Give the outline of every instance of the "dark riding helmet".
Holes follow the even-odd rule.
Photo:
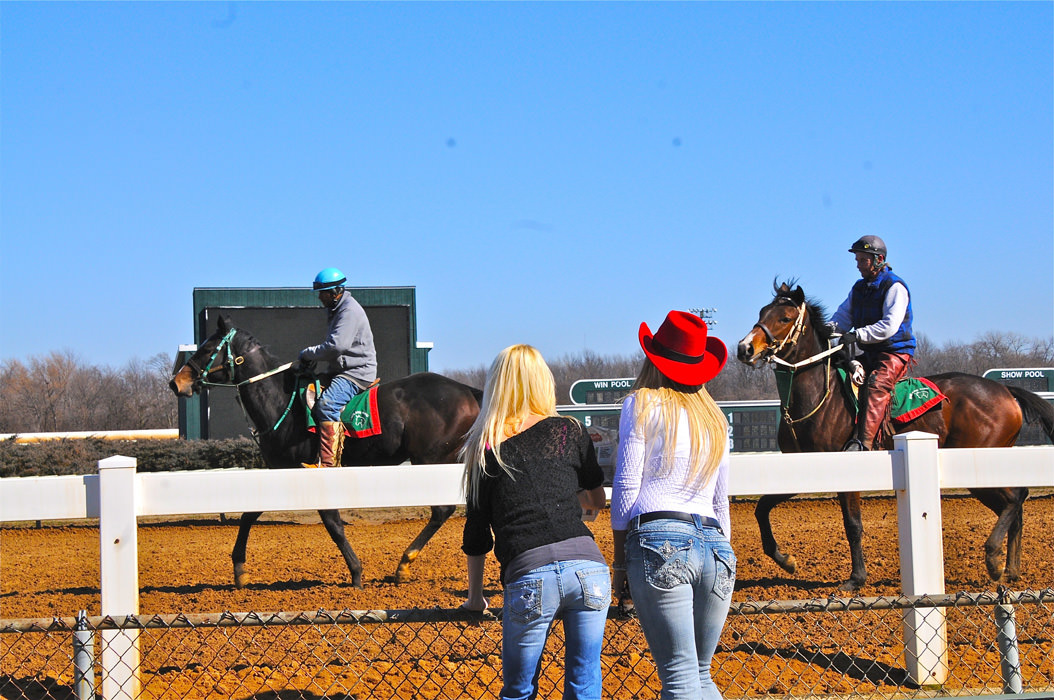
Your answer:
[[[870,235],[866,235],[854,242],[848,252],[857,253],[864,253],[886,257],[887,251],[886,246],[883,240],[877,236]]]
[[[313,289],[317,291],[333,289],[343,286],[346,282],[346,277],[339,269],[331,267],[322,270],[316,276],[313,285]]]

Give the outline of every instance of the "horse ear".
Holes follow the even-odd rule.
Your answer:
[[[795,287],[791,294],[792,299],[794,300],[796,304],[800,304],[804,302],[805,298],[804,293],[800,285]]]
[[[229,330],[232,326],[230,318],[226,315],[219,315],[217,327],[219,332],[225,332]]]

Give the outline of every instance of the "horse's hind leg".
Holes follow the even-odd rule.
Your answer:
[[[1011,527],[1012,513],[1004,489],[970,489],[971,494],[998,517],[996,523],[984,544],[985,564],[989,578],[996,582],[1001,581],[1004,571],[1004,553],[1003,544]]]
[[[997,515],[997,521],[984,546],[986,567],[990,580],[997,582],[1012,582],[1018,580],[1020,576],[1021,539],[1023,526],[1023,503],[1028,493],[1028,488],[1005,488],[1001,489],[978,489],[970,491],[978,500]],[[1005,567],[1004,568],[1003,545],[1005,539],[1006,545]]]
[[[431,538],[455,511],[455,506],[431,506],[432,514],[427,524],[404,552],[395,572],[394,579],[397,584],[401,583],[409,577],[409,566],[417,557],[420,552]]]
[[[755,515],[759,528],[764,553],[771,558],[787,573],[794,574],[797,568],[795,556],[791,555],[787,556],[781,552],[773,534],[770,519],[770,511],[778,505],[794,497],[797,494],[769,494],[760,497],[755,508]]]
[[[862,546],[862,536],[863,532],[861,510],[861,501],[860,494],[855,492],[838,493],[842,513],[844,527],[850,548],[852,568],[851,575],[849,579],[840,584],[839,589],[845,591],[857,591],[864,585],[867,576],[866,567]]]
[[[234,580],[236,588],[241,589],[245,587],[249,581],[248,577],[245,573],[246,547],[250,529],[262,514],[261,512],[248,512],[242,514],[239,523],[239,529],[235,544],[231,554],[234,572]]]
[[[320,510],[319,513],[323,523],[329,535],[340,551],[348,567],[351,577],[353,587],[362,588],[361,576],[362,572],[361,564],[345,535],[344,526],[339,510]]]
[[[1029,493],[1028,488],[1021,487],[1009,489],[1015,498],[1014,513],[1007,533],[1007,549],[1006,568],[1004,572],[1004,581],[1012,583],[1019,580],[1021,572],[1021,544],[1023,528],[1023,504]]]

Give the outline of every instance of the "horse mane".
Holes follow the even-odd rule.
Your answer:
[[[259,352],[270,364],[279,364],[279,360],[270,349],[249,332],[239,327],[234,337],[236,342],[239,342],[240,348],[239,352],[246,353],[255,350]]]
[[[790,278],[780,285],[774,280],[774,297],[776,301],[783,300],[796,306],[802,302],[795,298],[795,293],[800,293],[806,305],[807,312],[812,322],[812,328],[823,345],[827,344],[832,337],[832,330],[828,325],[828,317],[825,305],[811,297],[805,296],[797,282],[797,278]]]

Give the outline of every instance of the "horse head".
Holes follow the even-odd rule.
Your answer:
[[[189,397],[201,390],[202,386],[211,385],[236,386],[239,380],[238,368],[245,362],[245,351],[257,346],[245,342],[253,340],[248,334],[235,328],[228,317],[221,316],[218,321],[217,331],[204,342],[193,355],[172,377],[169,386],[177,396]]]
[[[775,295],[773,300],[759,311],[759,318],[750,331],[737,345],[737,359],[745,364],[754,365],[761,361],[770,361],[774,358],[790,352],[804,335],[809,322],[811,304],[806,298],[802,288],[791,281],[782,283],[778,286],[773,282]]]

